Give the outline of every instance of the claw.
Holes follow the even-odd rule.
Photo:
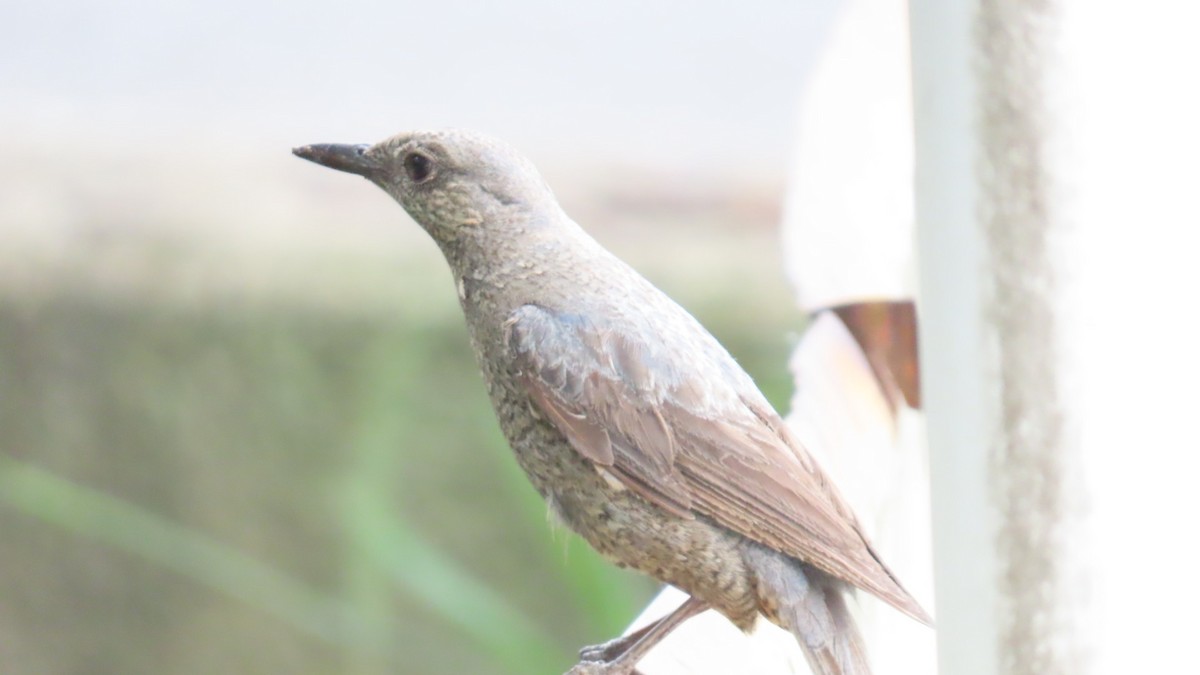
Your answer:
[[[615,660],[635,643],[640,634],[636,633],[629,636],[619,637],[600,644],[584,647],[579,652],[581,662],[610,662]]]

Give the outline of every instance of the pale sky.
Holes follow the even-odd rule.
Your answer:
[[[653,162],[753,161],[776,173],[787,168],[797,92],[840,0],[719,2],[640,2],[568,3],[534,0],[498,3],[370,2],[167,2],[130,0],[116,3],[6,3],[0,9],[0,120],[26,136],[88,133],[113,138],[212,136],[237,140],[302,138],[373,140],[405,128],[457,126],[480,128],[525,145],[621,156],[640,153]]]

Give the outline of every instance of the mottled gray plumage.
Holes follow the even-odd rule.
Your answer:
[[[451,267],[474,349],[503,432],[533,484],[560,518],[607,558],[688,591],[695,600],[677,619],[709,605],[746,630],[760,613],[795,634],[818,674],[868,674],[863,648],[842,596],[849,586],[862,588],[924,623],[930,619],[879,560],[844,500],[733,358],[692,316],[593,240],[565,214],[533,166],[506,145],[472,133],[449,131],[401,134],[371,146],[315,145],[295,150],[300,157],[365,176],[391,194],[437,242]],[[666,622],[631,649],[632,639],[585,651],[585,657],[613,659],[613,664],[583,663],[573,672],[628,672],[644,650],[674,626]]]

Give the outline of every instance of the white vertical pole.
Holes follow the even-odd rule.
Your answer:
[[[939,669],[943,675],[997,675],[998,570],[992,545],[999,522],[989,493],[988,436],[991,409],[985,319],[980,304],[983,297],[984,241],[976,220],[978,192],[975,176],[978,152],[975,134],[975,87],[970,66],[972,58],[971,23],[976,3],[951,0],[912,0],[910,17],[916,144],[915,178],[920,297],[920,353],[930,452]]]

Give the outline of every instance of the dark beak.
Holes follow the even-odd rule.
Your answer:
[[[293,153],[297,156],[333,169],[368,177],[372,176],[379,171],[380,165],[372,158],[364,153],[370,146],[364,144],[360,145],[332,144],[315,144],[294,148]]]

